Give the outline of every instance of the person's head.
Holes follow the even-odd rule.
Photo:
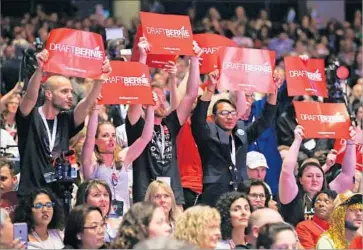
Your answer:
[[[256,151],[252,151],[247,153],[246,161],[247,171],[247,175],[249,179],[259,180],[264,181],[264,180],[266,176],[266,172],[268,168],[267,161],[264,155]]]
[[[155,116],[159,118],[163,118],[166,117],[167,113],[168,104],[167,103],[166,96],[162,87],[157,86],[159,85],[156,85],[152,86],[153,95],[157,96],[157,100],[155,104]]]
[[[270,200],[270,193],[267,187],[265,182],[258,180],[250,180],[243,182],[241,191],[241,192],[247,194],[248,199],[253,209],[254,210],[262,208],[267,207]]]
[[[313,199],[313,203],[315,215],[316,216],[320,219],[327,221],[333,211],[334,207],[334,201],[337,195],[336,191],[330,190],[325,190],[318,192]]]
[[[206,206],[198,205],[189,208],[182,214],[178,217],[175,230],[174,237],[179,240],[185,241],[203,249],[215,249],[220,239],[221,235],[221,217],[217,209]]]
[[[100,154],[113,154],[114,151],[116,146],[116,130],[114,126],[111,122],[107,121],[105,121],[99,123],[96,131],[95,150]]]
[[[144,250],[147,249],[196,249],[196,247],[189,243],[182,241],[177,240],[169,237],[157,237],[159,238],[154,238],[145,240],[135,245],[134,249]]]
[[[13,191],[17,183],[17,178],[15,174],[15,168],[13,163],[7,159],[5,158],[0,158],[0,191],[3,193]]]
[[[239,228],[247,228],[249,218],[251,213],[252,208],[246,195],[242,193],[238,192],[229,192],[222,195],[218,200],[216,204],[216,207],[219,212],[221,216],[221,231],[223,240],[231,239],[233,230]]]
[[[124,216],[119,228],[119,232],[117,237],[114,243],[113,248],[125,249],[129,249],[134,247],[139,242],[149,238],[153,238],[165,236],[169,236],[171,232],[171,229],[168,223],[167,223],[165,215],[162,209],[153,203],[145,202],[140,202],[133,205],[130,209]]]
[[[236,17],[238,18],[245,17],[245,10],[242,6],[238,6],[235,10]]]
[[[145,197],[145,201],[148,202],[152,202],[161,207],[164,212],[167,219],[167,220],[174,221],[176,218],[177,209],[176,204],[175,197],[173,191],[168,184],[162,181],[157,180],[152,182],[151,182],[146,192]]]
[[[112,195],[111,190],[109,186],[105,181],[99,180],[89,180],[82,183],[79,187],[77,191],[76,200],[76,206],[84,204],[97,207],[101,210],[103,217],[106,217],[109,213],[111,209],[111,205]]]
[[[212,111],[215,123],[224,130],[227,131],[231,131],[235,128],[238,116],[238,114],[235,105],[230,101],[226,99],[221,99],[217,101],[216,101],[213,107]]]
[[[0,249],[12,248],[11,247],[13,239],[13,224],[11,221],[11,219],[8,213],[4,208],[0,208]]]
[[[14,56],[15,58],[15,47],[12,45],[7,45],[4,50],[4,58],[9,59],[13,58]]]
[[[256,245],[256,241],[258,237],[260,229],[265,225],[268,224],[283,222],[283,219],[279,212],[273,209],[267,208],[260,208],[262,209],[255,210],[251,215],[248,222],[248,227],[247,227],[245,232],[247,241],[255,247]]]
[[[256,249],[297,249],[298,239],[295,231],[292,226],[283,222],[278,223],[264,225],[259,232],[256,244]]]
[[[76,249],[97,249],[104,245],[104,239],[105,221],[101,211],[98,207],[91,206],[85,205],[80,205],[72,209],[67,218],[64,234],[64,244],[67,246],[71,246]]]
[[[18,205],[15,210],[14,222],[23,222],[27,223],[28,227],[29,233],[33,231],[37,227],[46,227],[49,229],[63,229],[64,217],[63,208],[59,203],[52,192],[46,189],[35,189],[27,195],[21,198]]]
[[[326,185],[325,176],[323,171],[318,160],[317,160],[308,159],[303,162],[298,171],[298,186],[302,187],[305,192],[309,194],[312,198],[318,192],[327,186]]]
[[[344,193],[338,194],[334,201],[334,210],[330,216],[329,221],[330,227],[325,233],[334,239],[334,244],[337,249],[347,249],[348,247],[346,239],[346,230],[352,233],[356,233],[359,228],[362,224],[362,194],[357,193],[353,193],[349,191]]]
[[[15,94],[11,96],[6,105],[6,112],[12,114],[14,114],[15,115],[19,106],[21,97],[19,96],[21,95]]]
[[[72,87],[71,83],[69,79],[63,76],[56,75],[48,78],[44,85],[44,89],[45,101],[44,105],[50,105],[54,108],[60,111],[65,111],[69,110],[72,106],[73,97],[72,94]]]

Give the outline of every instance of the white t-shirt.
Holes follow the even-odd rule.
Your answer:
[[[48,230],[48,232],[49,236],[47,240],[39,242],[28,242],[28,248],[26,249],[62,249],[64,248],[63,239],[63,234],[61,231],[57,230]]]
[[[0,143],[1,148],[5,148],[8,146],[16,146],[17,144],[14,140],[12,136],[6,130],[2,129],[1,128],[0,139],[1,145]],[[17,147],[11,147],[5,150],[7,151],[5,152],[13,154],[14,157],[17,158],[19,157],[19,152]]]

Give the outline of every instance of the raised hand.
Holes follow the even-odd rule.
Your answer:
[[[295,140],[297,140],[301,142],[304,138],[304,131],[303,133],[304,128],[300,125],[297,125],[294,131]]]
[[[280,68],[276,68],[274,71],[273,76],[273,80],[275,84],[277,90],[278,89],[279,89],[284,81],[285,79],[285,74],[284,70]]]
[[[209,90],[209,87],[213,88],[214,90],[218,82],[219,76],[219,70],[216,70],[214,71],[210,73],[209,72],[208,78],[209,80],[207,88],[208,87]]]
[[[107,80],[109,77],[112,71],[112,70],[109,59],[107,57],[104,61],[101,69],[103,74],[101,76],[101,80]]]
[[[49,55],[48,50],[45,49],[43,50],[39,53],[36,55],[37,65],[38,63],[38,68],[42,69],[43,71],[44,64],[48,61]]]
[[[168,63],[164,65],[164,69],[163,70],[167,72],[168,72],[169,76],[172,77],[176,77],[177,69],[175,62],[171,61],[168,61]]]
[[[356,137],[356,131],[354,127],[352,126],[351,125],[349,129],[350,133],[350,139],[347,140],[347,145],[355,145]]]
[[[150,52],[151,46],[147,40],[146,37],[140,37],[138,45],[139,50],[141,55],[145,56]]]
[[[202,49],[199,46],[196,41],[193,41],[193,48],[194,56],[190,57],[193,59],[197,59],[199,61],[199,65],[201,65],[201,61],[203,60],[201,57],[201,56],[203,53]]]
[[[327,156],[326,163],[325,163],[328,168],[330,168],[334,165],[335,165],[337,157],[337,151],[334,149],[332,149]]]

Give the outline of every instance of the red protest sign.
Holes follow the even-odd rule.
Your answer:
[[[101,70],[102,64],[105,58],[105,54],[102,36],[94,33],[84,31],[62,28],[58,29],[53,29],[50,33],[46,46],[49,53],[49,58],[44,67],[44,71],[68,76],[72,76],[84,78],[100,79],[102,72]]]
[[[143,34],[151,45],[151,54],[172,55],[193,55],[193,37],[191,25],[190,21],[189,16],[181,15],[168,15],[158,14],[147,12],[140,12],[140,18]]]
[[[349,134],[349,128],[351,123],[345,104],[341,103],[330,103],[308,102],[293,102],[295,108],[296,116],[298,123],[304,127],[305,138],[342,138],[346,139],[350,137]]]
[[[102,87],[101,94],[103,98],[99,102],[99,104],[154,104],[150,82],[149,68],[144,64],[136,62],[131,62],[111,61],[111,66],[113,70],[109,78],[105,82]]]
[[[342,164],[344,158],[346,147],[346,140],[344,139],[339,139],[335,141],[334,148],[338,152],[336,162],[340,164]],[[356,169],[361,171],[362,169],[363,164],[362,149],[363,151],[362,143],[356,143]]]
[[[196,41],[203,52],[201,56],[202,60],[202,64],[200,68],[200,73],[203,74],[207,74],[213,71],[217,68],[218,68],[218,53],[217,53],[220,47],[230,47],[237,46],[236,42],[223,36],[222,36],[215,34],[196,34],[198,35],[193,35],[194,40]]]
[[[273,81],[273,73],[275,65],[275,51],[240,48],[230,47],[224,47],[219,49],[218,54],[218,60],[220,71],[220,76],[218,88],[223,91],[228,90],[237,90],[244,91],[248,93],[254,92],[265,93],[275,93],[276,87]]]
[[[18,204],[17,192],[15,191],[11,191],[2,194],[0,200],[0,207],[5,209],[8,212],[11,219],[14,219],[14,213],[16,208]]]
[[[326,83],[325,67],[323,59],[308,59],[306,62],[299,57],[295,56],[284,57],[286,75],[288,94],[289,96],[310,95],[320,96],[324,97],[328,97],[328,93]]]
[[[176,55],[164,55],[152,54],[148,53],[147,58],[146,64],[150,67],[155,68],[164,68],[165,64],[168,64],[168,61],[171,61],[176,62],[176,60],[178,56]],[[134,42],[132,52],[131,61],[137,62],[139,61],[140,53],[138,46],[139,40],[142,35],[142,29],[141,25],[139,25],[137,31]]]

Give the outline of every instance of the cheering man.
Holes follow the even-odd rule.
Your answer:
[[[223,99],[216,102],[213,107],[213,114],[214,122],[207,122],[207,111],[217,83],[217,70],[209,75],[209,83],[202,97],[200,98],[192,116],[192,132],[200,153],[203,167],[203,187],[202,202],[209,205],[214,206],[216,201],[221,194],[233,190],[237,190],[238,184],[243,180],[248,180],[246,168],[246,156],[249,145],[254,141],[268,128],[276,113],[276,106],[277,94],[270,94],[267,98],[267,102],[261,117],[252,123],[249,127],[245,127],[243,121],[238,121],[238,113],[232,102]]]
[[[63,76],[58,75],[50,76],[45,83],[44,88],[45,101],[43,106],[36,108],[36,104],[43,74],[43,68],[44,64],[48,59],[48,51],[44,50],[36,56],[38,64],[38,68],[31,78],[25,94],[21,102],[16,115],[16,123],[18,128],[21,176],[18,192],[18,196],[23,196],[34,188],[49,187],[61,198],[63,195],[53,177],[55,172],[52,162],[56,156],[65,151],[69,151],[69,139],[79,132],[83,128],[83,124],[89,110],[94,103],[101,90],[102,84],[111,72],[111,70],[108,59],[105,60],[101,69],[103,73],[102,80],[97,80],[88,96],[80,101],[74,110],[70,110],[72,103],[72,86],[70,80]]]

